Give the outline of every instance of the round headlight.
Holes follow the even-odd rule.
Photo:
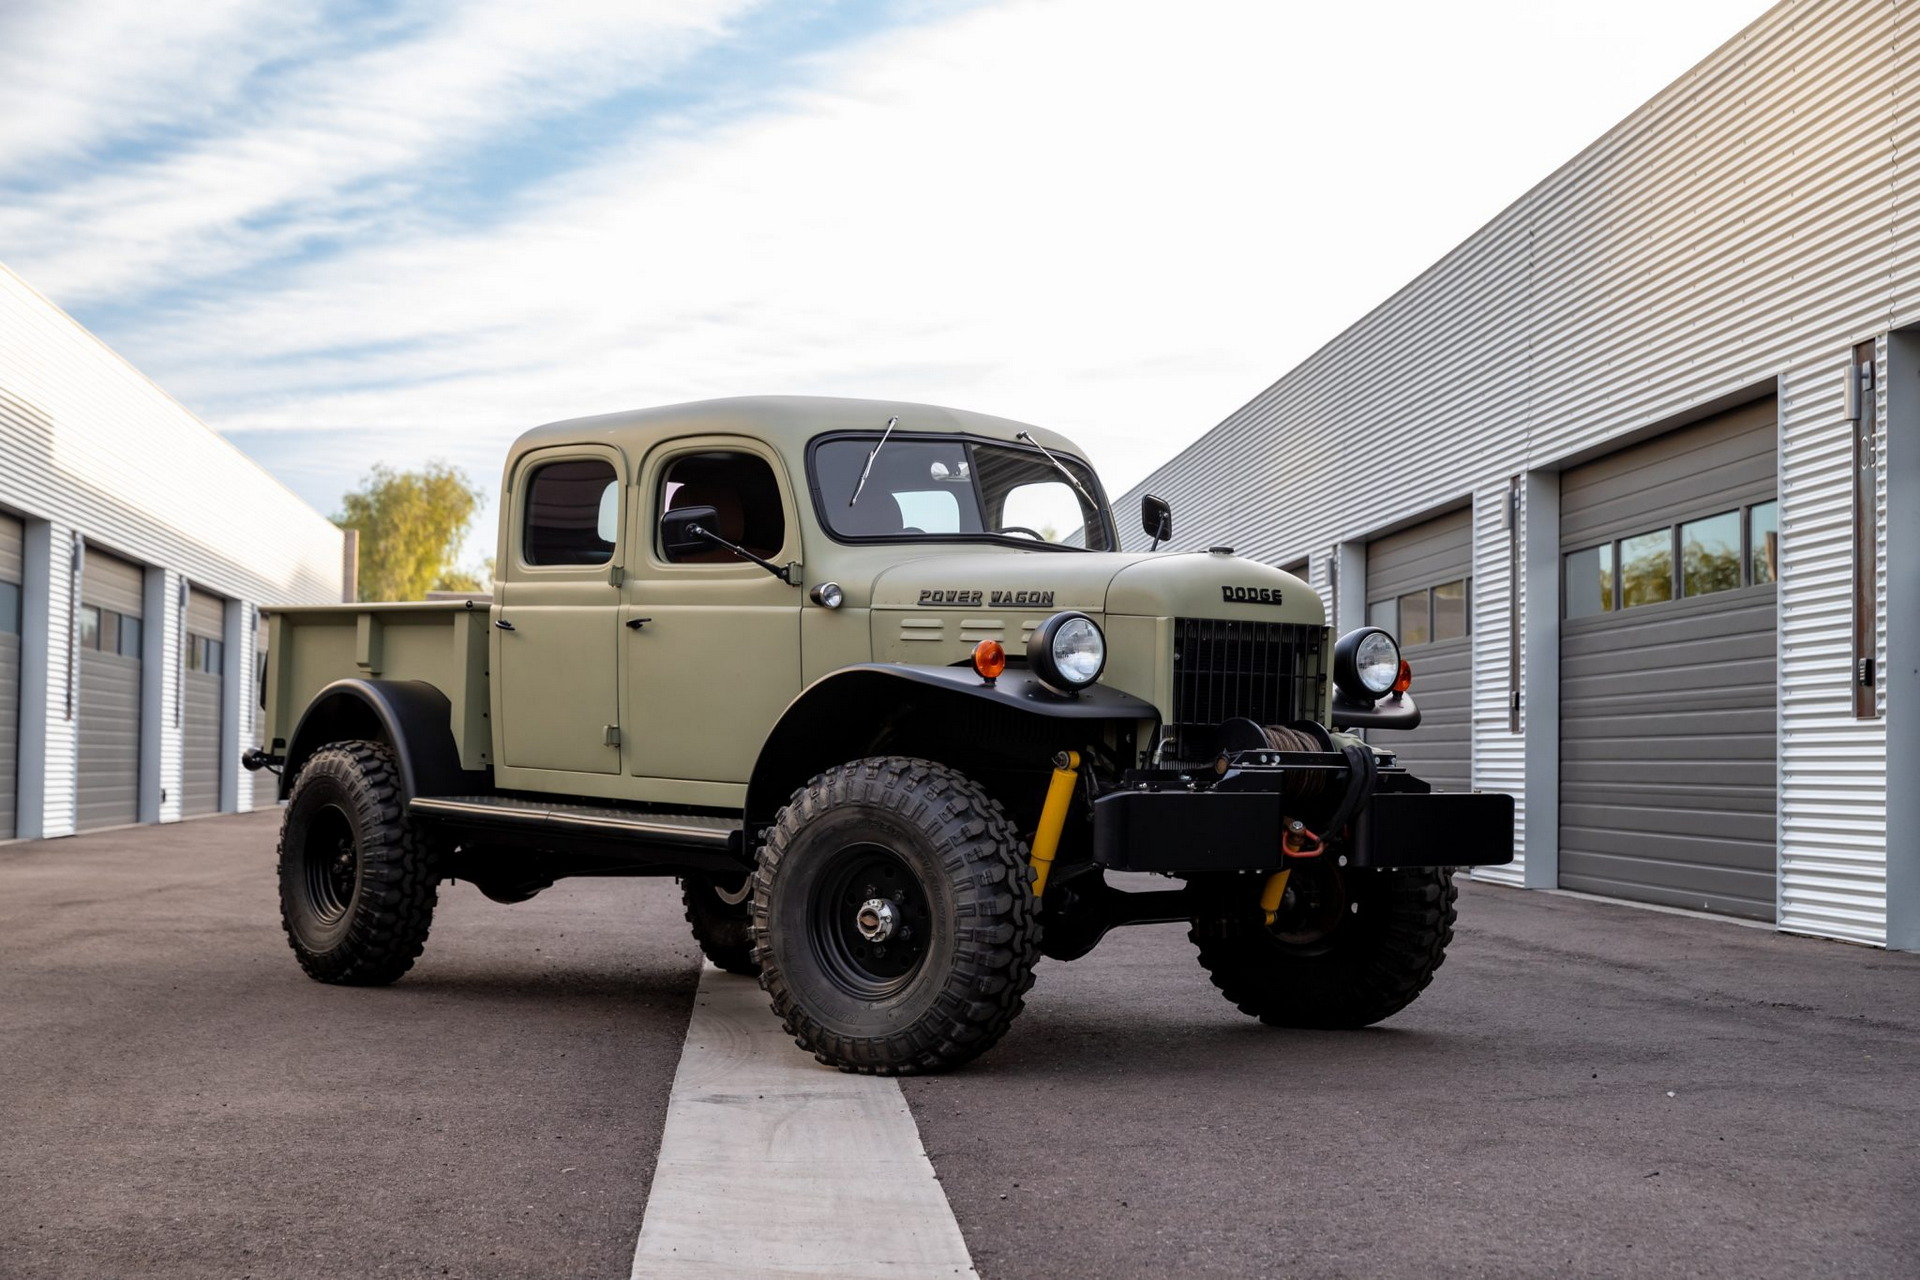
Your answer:
[[[811,590],[810,597],[816,604],[831,610],[840,608],[844,602],[844,592],[839,584],[830,581],[819,584]]]
[[[1342,637],[1335,647],[1335,683],[1348,693],[1370,702],[1388,693],[1399,676],[1400,656],[1398,647],[1392,636],[1384,630],[1369,627],[1359,629]]]
[[[1093,683],[1102,671],[1106,655],[1104,637],[1098,625],[1084,613],[1066,611],[1054,615],[1034,630],[1028,642],[1027,651],[1029,667],[1045,686],[1059,693],[1072,693]]]

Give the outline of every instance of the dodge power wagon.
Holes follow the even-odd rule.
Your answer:
[[[1508,795],[1435,791],[1399,765],[1386,738],[1420,719],[1394,637],[1370,626],[1333,639],[1321,600],[1302,580],[1221,547],[1124,553],[1102,484],[1070,440],[1014,421],[921,405],[818,398],[741,398],[559,422],[522,435],[506,459],[492,601],[274,608],[265,689],[268,744],[246,764],[276,771],[285,808],[278,855],[283,925],[299,964],[323,983],[392,983],[423,953],[441,881],[465,879],[498,903],[523,902],[568,875],[678,876],[694,937],[715,966],[756,976],[797,1044],[844,1071],[905,1074],[962,1064],[993,1045],[1020,1012],[1039,957],[1078,959],[1117,925],[1183,921],[1211,981],[1243,1012],[1280,1027],[1360,1027],[1395,1014],[1426,988],[1453,934],[1456,868],[1511,860],[1514,808]],[[1169,504],[1149,495],[1138,517],[1156,549],[1173,534]]]

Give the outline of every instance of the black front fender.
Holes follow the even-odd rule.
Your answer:
[[[286,799],[301,768],[314,752],[330,743],[351,740],[385,741],[395,751],[406,801],[416,796],[472,794],[491,790],[491,771],[463,771],[452,731],[450,702],[440,689],[426,682],[347,678],[324,686],[304,711],[286,748],[279,789],[280,799]]]
[[[1105,722],[1130,729],[1144,721],[1158,727],[1159,715],[1151,704],[1114,688],[1096,684],[1071,697],[1052,693],[1028,671],[1011,667],[992,684],[985,683],[970,667],[875,664],[845,667],[814,682],[789,704],[763,746],[749,784],[746,811],[750,825],[767,823],[795,789],[823,769],[871,754],[890,731],[911,721],[918,724],[923,735],[946,717],[959,724],[961,709],[986,712],[985,722],[1030,730],[1050,724],[1057,727],[1039,738],[1057,738],[1060,745],[1072,745]],[[954,743],[961,752],[981,752],[994,744],[970,741]],[[963,722],[976,727],[982,719],[974,715]]]

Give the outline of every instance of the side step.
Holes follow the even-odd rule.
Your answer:
[[[478,795],[417,797],[409,802],[409,813],[462,828],[486,829],[528,837],[550,836],[563,841],[618,842],[693,853],[740,857],[744,844],[741,820],[733,817],[557,802],[539,797]]]

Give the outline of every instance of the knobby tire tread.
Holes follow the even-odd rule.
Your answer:
[[[1195,921],[1189,935],[1214,986],[1239,1010],[1271,1026],[1308,1029],[1353,1029],[1371,1025],[1402,1011],[1424,991],[1443,962],[1456,923],[1458,890],[1448,869],[1410,868],[1364,872],[1378,878],[1362,900],[1362,911],[1374,913],[1363,932],[1337,941],[1327,954],[1308,957],[1288,955],[1273,948],[1255,911],[1241,910]]]
[[[289,823],[283,821],[278,849],[282,926],[303,970],[313,979],[330,984],[369,986],[391,984],[409,971],[424,949],[437,903],[438,874],[425,835],[407,817],[397,761],[390,746],[372,741],[348,741],[318,750],[304,765],[292,791],[296,797],[302,786],[340,785],[361,833],[359,885],[349,908],[346,938],[323,953],[304,946],[295,933],[290,895],[304,874],[299,850],[288,848]]]
[[[894,1076],[940,1071],[974,1059],[997,1042],[1022,1010],[1038,956],[1041,930],[1025,844],[1003,808],[977,784],[949,766],[913,757],[874,757],[836,767],[813,778],[780,810],[754,872],[754,908],[761,983],[786,1031],[821,1062],[849,1073]],[[881,805],[917,825],[935,841],[956,891],[961,919],[974,921],[961,930],[956,961],[930,1015],[891,1035],[849,1036],[830,1031],[808,1016],[774,959],[766,934],[770,895],[797,836],[809,821],[850,802]]]

